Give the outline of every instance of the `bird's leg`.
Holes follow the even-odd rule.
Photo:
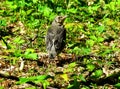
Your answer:
[[[56,61],[59,60],[59,56],[58,54],[55,58]]]

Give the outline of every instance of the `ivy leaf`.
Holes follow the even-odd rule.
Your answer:
[[[120,83],[118,83],[114,85],[117,89],[120,89]]]
[[[92,77],[95,78],[99,78],[103,73],[104,72],[100,69],[98,70],[97,70],[93,73]]]
[[[82,74],[80,74],[79,77],[79,79],[85,82],[86,82],[86,80]]]
[[[93,71],[95,69],[95,65],[93,64],[87,64],[87,68],[89,71]]]
[[[69,79],[67,74],[64,74],[60,75],[65,81],[68,81]]]

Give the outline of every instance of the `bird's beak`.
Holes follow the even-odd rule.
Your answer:
[[[64,17],[63,15],[62,21],[64,21],[67,17],[67,15],[65,15]]]

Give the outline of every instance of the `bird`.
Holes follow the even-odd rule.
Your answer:
[[[63,24],[65,19],[66,19],[67,16],[56,16],[51,25],[48,29],[46,36],[45,40],[46,38],[46,47],[48,54],[48,56],[50,59],[54,59],[57,55],[58,57],[59,52],[60,54],[63,49],[64,49],[66,41],[66,29],[65,29]]]

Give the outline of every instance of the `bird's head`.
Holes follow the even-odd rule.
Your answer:
[[[52,25],[57,25],[62,26],[64,21],[65,20],[67,16],[57,16],[52,23]]]

